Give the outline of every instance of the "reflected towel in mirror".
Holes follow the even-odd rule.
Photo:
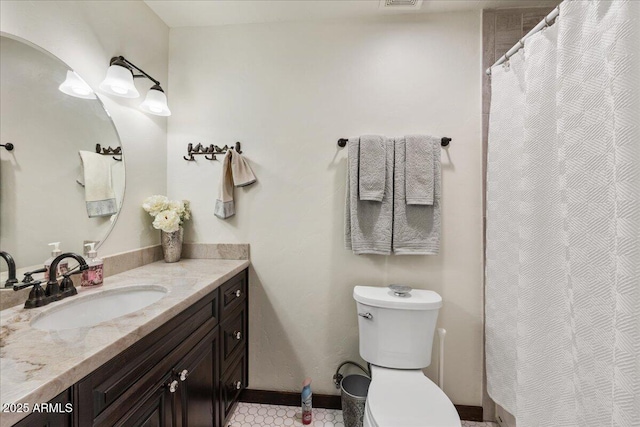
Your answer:
[[[111,216],[117,213],[117,205],[115,195],[112,184],[111,167],[111,157],[88,151],[80,151],[79,154],[81,161],[81,173],[82,181],[78,181],[85,188],[85,198],[87,213],[90,218],[95,217]]]

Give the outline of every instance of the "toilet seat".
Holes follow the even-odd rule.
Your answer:
[[[400,370],[371,366],[372,372],[372,382],[369,388],[366,402],[365,427],[461,427],[461,422],[455,407],[442,390],[423,374],[421,370]]]

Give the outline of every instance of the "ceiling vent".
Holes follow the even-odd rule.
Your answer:
[[[418,10],[422,7],[423,0],[380,0],[379,5],[379,9],[390,10]]]

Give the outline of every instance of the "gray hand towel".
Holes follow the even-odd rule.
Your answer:
[[[358,200],[358,191],[359,138],[350,138],[348,142],[348,161],[345,211],[345,246],[356,254],[376,254],[387,255],[391,253],[393,214],[393,140],[385,138],[386,169],[384,196],[380,202]]]
[[[393,252],[398,255],[433,255],[439,252],[441,228],[441,214],[440,210],[441,182],[440,148],[435,137],[427,137],[432,143],[434,165],[434,196],[433,205],[406,205],[405,175],[406,143],[404,138],[397,138],[395,144],[394,199],[393,244]]]
[[[385,137],[374,135],[365,135],[360,137],[359,160],[359,173],[358,177],[359,183],[359,199],[373,201],[381,202],[383,198],[385,190],[386,166],[386,158]]]
[[[434,160],[433,155],[434,151],[433,147],[434,139],[424,135],[408,135],[405,137],[406,143],[406,160],[405,164],[406,180],[405,184],[406,194],[406,203],[409,205],[433,205],[434,193]]]

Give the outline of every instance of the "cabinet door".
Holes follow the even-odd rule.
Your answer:
[[[173,427],[176,425],[175,420],[175,400],[176,382],[172,384],[173,379],[172,375],[167,375],[160,383],[138,401],[134,408],[117,421],[114,427]]]
[[[179,382],[177,414],[177,427],[217,427],[218,423],[219,401],[218,385],[219,373],[219,328],[216,327],[186,355],[184,359],[175,366],[174,373]]]

